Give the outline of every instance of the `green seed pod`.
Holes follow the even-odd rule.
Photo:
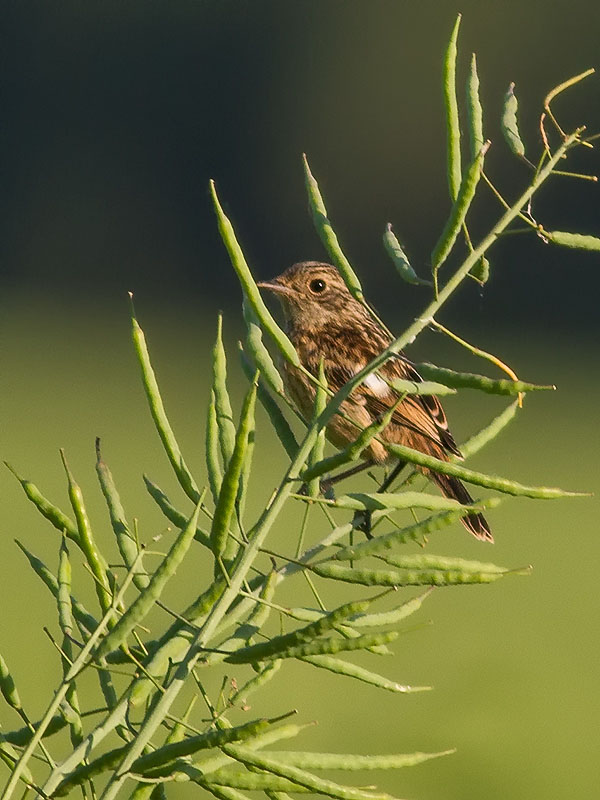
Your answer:
[[[520,135],[517,120],[518,102],[514,91],[515,83],[512,81],[505,95],[501,123],[502,133],[512,153],[521,158],[525,158],[525,147]]]
[[[236,431],[233,419],[233,413],[227,386],[227,377],[226,356],[222,338],[222,314],[218,315],[217,335],[213,351],[213,380],[212,387],[214,398],[221,453],[223,463],[226,469],[233,452]]]
[[[220,788],[244,789],[250,791],[262,791],[274,796],[275,800],[284,800],[288,795],[280,796],[286,790],[294,793],[307,792],[308,790],[291,781],[281,777],[264,773],[227,769],[223,769],[211,774],[209,780],[205,782],[201,779],[199,784],[207,787],[215,785]],[[237,796],[244,797],[242,794]]]
[[[319,382],[316,388],[313,413],[311,424],[314,424],[324,410],[327,403],[327,382],[324,369],[323,359],[321,359],[318,378]],[[325,444],[325,428],[319,429],[319,431],[307,462],[308,470],[316,464],[322,462]],[[317,497],[320,492],[320,483],[317,477],[308,481],[308,497],[313,498]]]
[[[18,712],[22,711],[21,701],[13,679],[6,662],[0,653],[0,691],[8,704],[15,710]]]
[[[403,280],[412,285],[431,285],[431,282],[421,279],[415,272],[392,229],[392,224],[388,222],[383,237],[384,248],[392,260],[399,275]]]
[[[467,81],[467,110],[469,126],[470,140],[471,159],[474,159],[480,151],[484,144],[483,123],[483,111],[479,94],[479,88],[480,84],[477,69],[476,56],[474,52],[472,56],[469,75]]]
[[[258,378],[257,375],[245,398],[235,439],[234,450],[225,472],[212,523],[210,536],[211,546],[216,558],[224,553],[229,536],[228,532],[239,488],[241,475],[248,452],[249,435],[254,426],[254,413]]]
[[[303,153],[303,161],[305,177],[310,209],[315,227],[326,249],[343,278],[350,293],[360,302],[364,302],[364,297],[359,279],[342,250],[337,237],[328,218],[326,207],[317,182],[310,169],[306,155]]]
[[[300,660],[322,669],[341,675],[352,678],[388,691],[399,693],[409,693],[420,691],[428,690],[432,687],[414,687],[398,683],[350,662],[328,655],[314,655],[310,656],[304,656]]]
[[[19,752],[15,750],[11,744],[6,741],[0,739],[0,758],[9,768],[12,771],[15,765],[19,760],[20,756]],[[27,767],[23,767],[20,778],[27,786],[35,786],[33,775]]]
[[[185,528],[188,522],[188,518],[183,513],[179,511],[170,503],[169,499],[160,488],[144,474],[143,479],[147,490],[168,520],[181,530]],[[210,548],[210,543],[209,534],[198,526],[193,538],[204,546]]]
[[[490,261],[484,256],[482,256],[474,267],[471,269],[469,274],[482,285],[488,281],[490,276]]]
[[[60,452],[64,467],[67,476],[69,497],[73,508],[78,528],[80,545],[91,571],[95,578],[95,588],[103,615],[111,607],[112,593],[108,579],[106,562],[97,548],[93,535],[80,487],[75,481],[67,463],[64,452],[61,448]]]
[[[196,529],[200,506],[199,502],[187,525],[181,532],[171,547],[163,561],[151,577],[149,584],[139,595],[107,635],[101,641],[96,651],[97,661],[105,658],[109,653],[122,645],[133,628],[141,623],[159,598],[168,580],[175,574],[176,570],[183,559],[193,539]]]
[[[396,390],[405,394],[425,396],[423,395],[430,395],[445,396],[456,393],[456,389],[434,381],[426,381],[418,382],[402,379],[395,379],[390,381],[390,385]]]
[[[42,495],[37,487],[30,481],[21,477],[7,461],[5,464],[19,482],[24,490],[26,495],[45,518],[49,520],[56,529],[63,533],[79,545],[79,537],[77,526],[57,507],[52,504]]]
[[[259,400],[266,412],[276,433],[290,460],[294,459],[298,451],[298,443],[292,430],[287,420],[284,416],[281,410],[271,395],[264,386],[261,378],[259,379],[257,396]],[[256,369],[250,362],[244,351],[240,348],[240,356],[243,370],[246,376],[249,380],[253,380]]]
[[[460,449],[465,459],[477,453],[490,441],[495,438],[514,417],[519,407],[519,401],[516,400],[490,422],[490,424],[461,444]]]
[[[438,472],[456,477],[463,481],[515,496],[524,496],[542,499],[554,499],[567,496],[574,497],[587,495],[585,493],[571,492],[551,487],[538,487],[528,486],[497,476],[489,476],[466,468],[454,463],[444,461],[403,446],[394,444],[385,444],[386,448],[391,453],[399,458],[433,470]]]
[[[262,753],[257,753],[247,747],[227,744],[223,748],[224,752],[250,769],[254,768],[268,772],[293,781],[299,785],[305,787],[314,793],[318,793],[343,800],[392,800],[389,794],[378,792],[369,792],[352,787],[343,786],[332,781],[323,779],[301,769],[294,767]]]
[[[426,379],[437,380],[448,386],[456,389],[467,388],[479,390],[490,394],[507,395],[517,395],[522,392],[556,390],[556,385],[540,385],[519,381],[504,379],[492,379],[478,374],[463,372],[457,372],[453,370],[439,367],[429,363],[422,363],[417,365],[417,369]]]
[[[308,770],[321,770],[366,771],[396,769],[415,765],[431,759],[454,753],[454,749],[432,753],[393,754],[387,755],[365,755],[338,753],[304,752],[294,751],[277,751],[277,759],[292,766]]]
[[[42,561],[35,556],[16,539],[16,543],[28,559],[30,564],[36,573],[42,580],[49,589],[55,598],[58,598],[59,586],[58,580],[50,571]],[[86,610],[84,606],[71,596],[70,601],[73,614],[78,622],[91,634],[98,626],[98,621]]]
[[[132,336],[137,357],[141,368],[143,384],[155,426],[178,481],[186,494],[195,504],[198,500],[199,490],[186,464],[166,414],[156,378],[150,359],[144,334],[136,319],[132,308]]]
[[[285,394],[283,379],[263,342],[260,324],[256,315],[246,296],[244,295],[242,307],[247,330],[246,343],[248,351],[256,367],[260,372],[262,377],[276,394]]]
[[[97,456],[96,469],[101,488],[107,504],[111,524],[120,553],[128,570],[136,562],[139,552],[139,545],[129,527],[119,494],[116,488],[111,472],[106,463],[102,460],[100,448],[100,440],[96,438],[96,450]],[[138,559],[133,581],[136,587],[141,590],[149,584],[149,578],[143,566]]]
[[[461,168],[460,127],[456,88],[457,39],[462,15],[458,13],[445,55],[443,73],[443,83],[446,112],[447,140],[447,163],[448,181],[451,199],[455,201],[459,192],[462,174]]]
[[[600,238],[588,235],[556,231],[549,232],[544,230],[543,236],[553,243],[565,247],[579,249],[596,251],[600,250]]]
[[[420,508],[431,510],[449,510],[454,511],[462,509],[466,511],[478,510],[477,506],[465,506],[453,499],[421,492],[402,492],[397,494],[391,493],[352,493],[341,496],[332,501],[322,498],[317,498],[316,502],[333,506],[339,508],[344,508],[359,511],[371,511],[395,509]],[[417,452],[406,448],[410,453]],[[395,453],[390,444],[389,449]],[[419,460],[414,463],[421,463]],[[443,464],[448,462],[439,462]],[[443,472],[440,468],[438,471]]]
[[[336,560],[357,560],[361,558],[385,554],[390,550],[408,541],[419,541],[430,533],[452,524],[466,514],[466,508],[457,510],[447,511],[431,516],[426,519],[414,524],[387,534],[379,536],[361,543],[338,550],[335,554]]]
[[[219,458],[219,428],[217,418],[214,388],[211,389],[207,411],[206,434],[206,461],[209,483],[214,502],[216,504],[221,487],[223,475]]]
[[[445,586],[459,584],[469,584],[490,583],[500,578],[505,573],[491,572],[476,572],[450,571],[430,569],[416,570],[386,570],[360,569],[348,567],[332,563],[325,563],[313,566],[313,571],[322,577],[345,582],[370,586],[399,586],[424,585]]]
[[[450,253],[455,243],[459,233],[464,223],[471,204],[474,198],[481,174],[485,155],[491,144],[488,140],[483,146],[468,168],[462,181],[448,220],[442,233],[432,253],[431,261],[435,274]]]
[[[58,607],[59,623],[61,630],[66,637],[70,637],[72,633],[71,584],[71,566],[67,545],[63,536],[59,553],[58,584],[58,592],[57,599]]]
[[[210,188],[221,236],[229,254],[231,262],[237,274],[245,294],[257,317],[262,328],[272,339],[286,360],[295,366],[300,366],[299,357],[289,338],[277,324],[264,303],[236,238],[231,222],[224,213],[218,198],[214,182],[210,180]]]

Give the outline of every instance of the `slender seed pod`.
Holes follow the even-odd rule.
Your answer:
[[[257,397],[268,415],[274,430],[278,438],[290,459],[293,460],[298,452],[298,443],[294,434],[287,420],[278,405],[262,383],[262,374],[258,384]],[[243,370],[248,379],[252,381],[257,368],[249,362],[248,358],[240,346],[240,356]]]
[[[178,528],[182,530],[187,526],[189,518],[179,511],[170,503],[169,499],[160,488],[145,475],[143,477],[145,485],[149,493],[165,516]],[[194,539],[206,547],[210,548],[210,541],[209,534],[198,526],[194,535]]]
[[[501,123],[501,127],[503,135],[512,153],[521,158],[525,158],[525,147],[520,135],[517,118],[518,104],[517,98],[514,92],[515,84],[513,81],[509,86],[505,95]]]
[[[322,639],[293,646],[264,655],[263,659],[301,658],[312,655],[331,654],[341,652],[367,649],[391,642],[399,636],[397,632],[391,631],[382,633],[361,635],[352,639],[342,639],[332,638]],[[251,647],[239,651],[225,658],[226,662],[235,664],[248,663],[254,663],[256,657],[250,651]]]
[[[343,800],[392,800],[389,794],[378,792],[369,792],[352,787],[343,786],[332,781],[319,778],[311,773],[289,765],[269,756],[254,751],[247,747],[227,744],[222,748],[225,753],[250,768],[254,768],[275,774],[293,781],[314,793],[318,793]]]
[[[356,560],[374,555],[381,555],[398,546],[408,541],[419,541],[431,533],[449,525],[461,518],[467,513],[467,509],[457,509],[459,510],[445,511],[431,516],[426,519],[401,529],[392,531],[391,533],[382,535],[358,544],[342,548],[335,553],[336,560]]]
[[[44,583],[49,589],[55,598],[58,598],[59,587],[59,583],[57,579],[50,571],[44,563],[30,552],[18,540],[14,540],[27,558],[31,566]],[[85,628],[88,633],[92,633],[98,626],[98,621],[87,610],[81,603],[71,596],[70,601],[73,614],[78,622]]]
[[[283,379],[263,342],[261,326],[256,315],[246,296],[244,294],[242,308],[247,330],[246,343],[248,351],[256,367],[260,372],[262,377],[276,394],[285,394]]]
[[[454,753],[454,749],[431,753],[425,753],[419,752],[410,754],[368,755],[297,751],[277,751],[277,759],[286,764],[303,769],[314,770],[369,771],[396,769],[419,764],[431,759]]]
[[[449,191],[452,202],[457,199],[462,177],[460,140],[461,138],[456,86],[457,39],[462,16],[458,13],[445,54],[443,70],[443,83],[446,114],[447,140],[447,167]]]
[[[482,562],[453,557],[440,556],[428,553],[419,553],[400,555],[396,554],[386,555],[384,560],[391,565],[400,569],[413,570],[429,570],[429,569],[467,573],[481,573],[504,574],[510,570],[488,562]]]
[[[553,231],[549,232],[544,230],[543,235],[547,239],[554,244],[570,248],[596,251],[600,250],[600,238],[589,235],[580,234],[558,231]]]
[[[323,359],[322,358],[319,367],[318,384],[316,388],[312,421],[313,425],[325,408],[327,401],[327,380],[325,375]],[[320,429],[307,462],[308,470],[316,464],[322,462],[325,444],[325,428]],[[314,498],[317,497],[320,491],[320,483],[317,477],[308,481],[308,497]]]
[[[95,579],[95,587],[102,612],[105,614],[111,606],[112,594],[108,578],[106,562],[97,548],[93,535],[80,487],[75,481],[67,463],[64,451],[61,448],[60,452],[64,467],[67,476],[69,497],[71,502],[77,523],[81,547],[91,571]]]
[[[6,701],[15,711],[20,712],[22,711],[22,705],[14,680],[2,655],[0,653],[0,691]]]
[[[410,693],[428,690],[432,687],[424,686],[411,686],[399,683],[350,662],[328,655],[308,655],[298,659],[314,666],[344,676],[349,677],[385,690],[397,693]]]
[[[154,423],[166,453],[179,483],[186,494],[195,504],[198,500],[199,490],[186,464],[166,414],[156,378],[150,359],[144,334],[137,321],[132,305],[132,336],[135,350],[142,372],[142,381]]]
[[[221,465],[219,458],[219,428],[217,419],[215,395],[214,389],[211,388],[207,411],[206,434],[206,463],[210,489],[216,505],[221,488],[223,475]]]
[[[482,285],[488,281],[490,276],[490,261],[483,255],[472,269],[471,269],[469,274]]]
[[[524,392],[556,390],[556,385],[539,385],[516,380],[494,379],[474,373],[460,372],[445,368],[438,367],[429,363],[419,363],[416,368],[426,379],[437,380],[449,387],[456,389],[467,388],[479,390],[490,394],[507,395],[517,395]]]
[[[20,753],[8,742],[0,739],[0,759],[8,766],[11,771],[20,758]],[[35,786],[33,775],[27,767],[24,767],[20,776],[20,780],[28,786]]]
[[[466,468],[454,463],[435,458],[401,445],[385,443],[385,446],[394,456],[444,474],[451,475],[469,483],[496,490],[506,494],[543,499],[555,499],[561,497],[568,497],[589,496],[584,493],[567,491],[552,487],[539,487],[529,486],[497,476],[489,476]]]
[[[106,657],[108,653],[122,645],[133,628],[141,623],[159,598],[167,582],[175,573],[190,545],[195,533],[200,509],[199,501],[187,525],[181,532],[171,547],[163,561],[151,577],[149,584],[139,595],[111,630],[101,641],[96,651],[96,658],[100,660]]]
[[[431,260],[434,273],[440,268],[450,253],[455,243],[459,233],[464,223],[468,212],[475,195],[480,178],[485,155],[490,145],[489,139],[483,146],[468,168],[461,183],[449,217],[444,229],[432,253]]]
[[[476,505],[463,505],[454,499],[422,492],[403,492],[395,494],[387,493],[350,493],[331,500],[323,498],[316,498],[314,502],[357,511],[376,511],[382,509],[397,509],[424,508],[430,510],[448,510],[452,511],[464,509],[465,513],[480,509],[484,506]],[[405,448],[410,454],[420,452]],[[297,495],[299,499],[306,500],[305,496]],[[432,459],[431,463],[439,461],[431,457],[426,457]],[[395,451],[390,444],[389,448],[395,455]],[[422,463],[415,460],[414,463]],[[443,464],[448,462],[439,462]]]
[[[212,792],[212,787],[222,790],[227,788],[231,791],[237,789],[242,789],[250,791],[262,791],[266,793],[270,800],[289,800],[289,795],[285,794],[286,790],[293,793],[308,792],[308,790],[289,780],[281,777],[262,772],[252,772],[245,770],[234,770],[230,768],[220,770],[213,773],[205,780],[198,778],[197,782]],[[237,791],[234,797],[228,794],[222,796],[227,800],[239,800],[246,797]]]
[[[426,285],[431,286],[431,282],[420,278],[411,265],[407,256],[402,248],[400,243],[393,231],[391,223],[388,223],[384,232],[383,237],[384,248],[392,260],[399,276],[406,282],[412,285]]]
[[[303,153],[303,162],[310,209],[315,227],[325,247],[343,278],[350,293],[360,302],[364,302],[364,297],[359,279],[342,250],[337,237],[328,218],[326,207],[317,182],[310,169],[306,155]]]
[[[226,356],[222,338],[222,314],[218,314],[217,335],[213,351],[213,377],[212,390],[214,394],[215,410],[216,414],[222,460],[225,468],[228,464],[234,447],[236,430],[233,420],[233,413],[227,386],[227,375]]]
[[[404,379],[394,379],[389,382],[394,389],[404,394],[417,395],[423,396],[428,395],[446,396],[456,393],[456,389],[434,381],[428,381],[416,382]]]
[[[28,498],[36,507],[44,517],[50,521],[55,528],[79,545],[79,535],[77,527],[74,522],[63,513],[59,508],[55,506],[43,496],[37,487],[30,481],[21,477],[8,462],[4,462],[7,467],[19,482]]]
[[[220,557],[224,552],[226,547],[230,522],[232,517],[239,487],[239,483],[248,449],[248,437],[254,423],[254,412],[258,379],[256,375],[254,380],[245,398],[235,439],[234,449],[230,460],[225,472],[213,519],[210,536],[212,549],[216,557]]]
[[[479,92],[480,83],[477,68],[476,54],[474,52],[472,56],[466,89],[467,99],[467,111],[469,127],[469,135],[471,159],[474,159],[480,151],[484,144],[483,121],[483,112]]]
[[[286,360],[296,367],[300,366],[298,354],[286,334],[277,324],[264,303],[236,238],[231,222],[224,213],[218,198],[214,182],[210,180],[210,189],[217,218],[220,233],[229,254],[231,262],[237,274],[245,294],[257,317],[262,328],[272,339]]]
[[[59,621],[59,625],[64,636],[68,637],[72,636],[71,582],[71,566],[68,549],[66,545],[65,537],[63,537],[59,553],[58,584],[58,593],[57,598]]]
[[[479,452],[485,445],[496,437],[509,423],[515,416],[519,407],[519,400],[517,399],[512,403],[497,416],[485,427],[460,445],[460,449],[465,459]]]
[[[138,559],[139,545],[129,527],[121,500],[109,468],[101,456],[100,439],[96,438],[96,452],[97,456],[96,469],[102,492],[105,498],[108,508],[111,525],[122,557],[127,569],[131,568],[133,564],[137,562],[136,571],[133,577],[133,583],[140,590],[144,589],[149,583],[149,578],[145,569]]]
[[[471,584],[490,583],[500,578],[508,572],[486,571],[474,572],[459,570],[416,569],[410,570],[362,569],[348,567],[335,563],[321,563],[312,568],[315,573],[321,577],[351,583],[369,586],[402,586],[425,585],[444,586],[460,584]],[[528,574],[529,569],[519,571],[519,574]],[[512,574],[517,574],[514,570]]]

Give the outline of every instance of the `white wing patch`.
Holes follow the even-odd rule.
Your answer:
[[[387,383],[375,373],[370,373],[362,383],[366,386],[378,397],[384,397],[389,395],[390,390]]]

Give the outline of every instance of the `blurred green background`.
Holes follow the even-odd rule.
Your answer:
[[[449,2],[223,2],[3,4],[0,40],[0,130],[1,454],[66,509],[68,503],[57,449],[63,446],[88,498],[98,537],[112,549],[107,517],[94,476],[93,438],[98,434],[130,515],[137,516],[145,539],[166,527],[142,488],[141,473],[147,471],[184,507],[151,424],[129,340],[126,290],[133,289],[172,422],[199,481],[204,477],[203,438],[208,362],[217,308],[224,308],[235,397],[244,386],[236,364],[235,341],[240,333],[239,290],[215,228],[206,187],[214,176],[257,276],[269,277],[296,260],[324,255],[307,213],[299,153],[307,151],[343,244],[388,323],[398,331],[425,305],[425,293],[397,282],[379,242],[385,223],[391,221],[421,273],[448,209],[440,77],[441,57],[457,8]],[[409,770],[364,778],[403,798],[591,797],[599,785],[598,748],[598,500],[591,498],[548,502],[508,500],[491,516],[497,544],[487,549],[458,528],[431,541],[433,550],[515,566],[534,563],[532,577],[507,579],[491,586],[436,590],[418,617],[435,625],[416,628],[398,640],[395,660],[363,662],[399,681],[436,687],[431,693],[397,697],[344,679],[335,681],[304,665],[291,665],[285,678],[251,703],[257,713],[276,714],[297,706],[301,720],[319,719],[298,746],[336,751],[407,752],[458,747],[457,755]],[[526,482],[598,491],[598,258],[515,237],[492,250],[492,278],[483,291],[467,285],[441,320],[509,362],[524,379],[557,383],[558,392],[529,397],[519,418],[472,465]],[[596,64],[600,9],[592,2],[530,2],[462,3],[461,76],[473,49],[477,51],[490,139],[489,170],[509,197],[527,178],[525,167],[508,159],[497,127],[502,96],[510,80],[517,82],[523,135],[530,150],[538,152],[537,117],[545,92],[562,80]],[[58,674],[55,655],[40,628],[56,625],[49,598],[12,543],[16,536],[51,564],[56,564],[58,540],[8,473],[0,474],[2,500],[0,649],[12,666],[31,716],[41,714]],[[555,178],[532,209],[545,226],[600,235],[597,185]],[[465,392],[445,404],[460,442],[501,408],[496,399]],[[285,462],[262,417],[251,513],[261,508]],[[556,104],[565,125],[599,128],[600,82],[594,77]],[[437,335],[426,332],[412,353],[415,358],[476,370],[483,366]],[[195,596],[203,555],[194,551],[169,599],[177,605]],[[573,168],[599,172],[596,150],[576,155]],[[282,551],[293,546],[285,524],[271,538]],[[474,227],[496,206],[483,200]],[[7,728],[18,724],[5,709],[0,718]],[[301,586],[297,602],[309,601]]]

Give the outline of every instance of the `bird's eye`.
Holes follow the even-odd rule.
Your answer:
[[[326,283],[321,279],[313,279],[309,285],[310,291],[316,294],[322,293],[326,287]]]

